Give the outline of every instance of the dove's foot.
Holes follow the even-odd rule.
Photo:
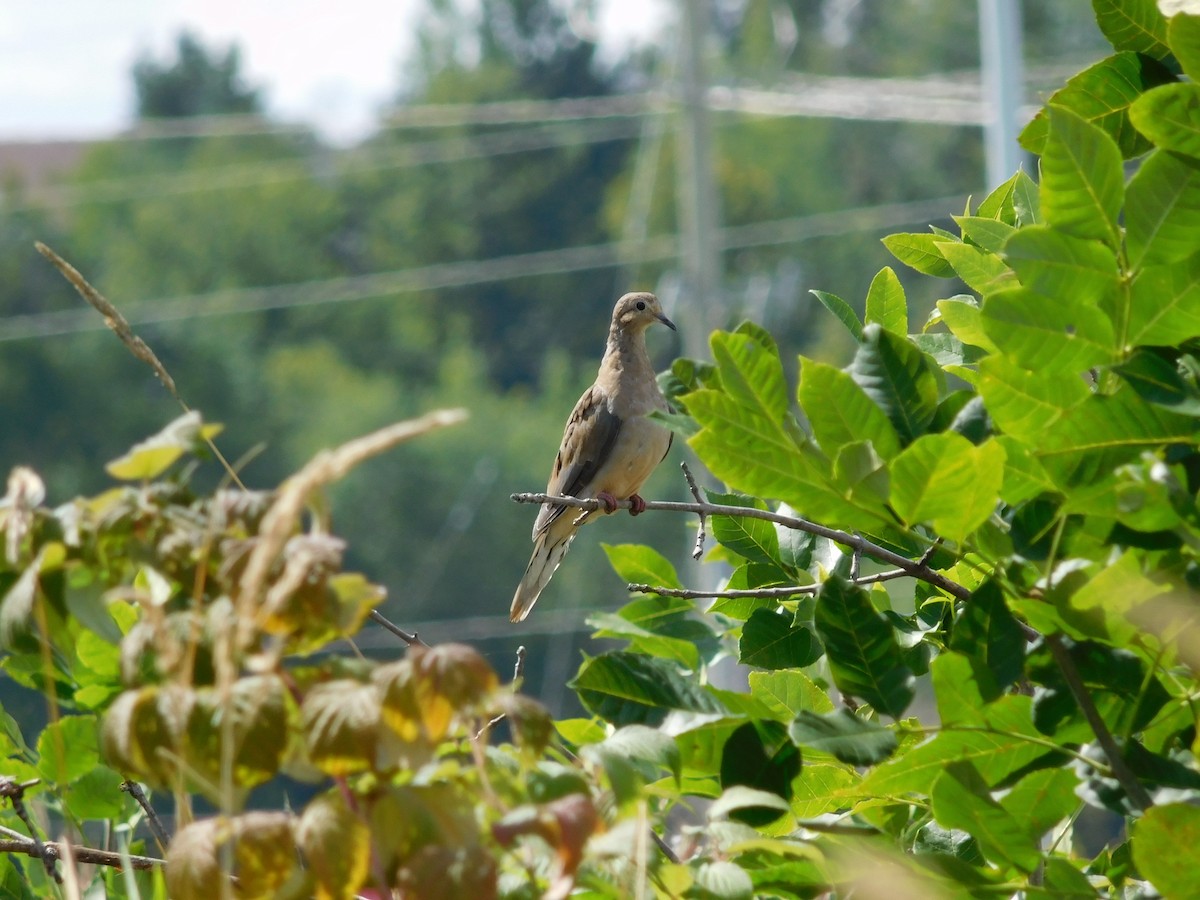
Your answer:
[[[595,495],[595,499],[602,503],[605,509],[606,513],[610,514],[616,511],[618,507],[618,499],[612,494],[606,491],[600,491]]]
[[[640,514],[646,510],[646,501],[639,495],[635,493],[629,497],[629,501],[631,502],[630,515],[635,516]]]

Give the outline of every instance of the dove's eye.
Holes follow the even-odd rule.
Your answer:
[[[642,301],[637,301],[636,308],[640,311],[644,311],[646,308],[646,304]]]

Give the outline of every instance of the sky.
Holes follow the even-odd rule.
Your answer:
[[[244,72],[250,85],[264,88],[269,112],[279,117],[312,123],[330,138],[349,140],[368,131],[374,114],[398,89],[402,60],[411,51],[414,23],[423,0],[140,0],[0,0],[0,141],[87,138],[116,131],[132,122],[134,103],[130,73],[133,63],[146,52],[163,60],[183,28],[191,29],[207,44],[240,45]],[[594,27],[609,47],[618,41],[651,42],[662,32],[673,0],[597,0]]]

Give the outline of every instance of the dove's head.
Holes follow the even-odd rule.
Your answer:
[[[656,321],[660,322],[673,330],[677,330],[673,322],[663,313],[659,300],[654,294],[646,292],[635,292],[626,294],[619,299],[614,309],[612,322],[613,328],[628,333],[640,333]]]

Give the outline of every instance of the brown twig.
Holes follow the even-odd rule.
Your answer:
[[[654,594],[661,596],[688,599],[711,598],[786,598],[790,596],[814,594],[821,590],[822,584],[780,586],[751,589],[705,590],[677,589],[664,586],[634,583],[629,583],[626,587],[631,592]],[[861,577],[850,583],[856,585],[868,585],[910,576],[908,572],[902,569],[893,569],[888,571]]]
[[[1045,635],[1045,644],[1063,675],[1068,687],[1088,722],[1107,758],[1114,777],[1136,807],[1143,811],[1153,806],[1153,801],[1144,787],[1131,770],[1123,757],[1120,747],[1105,723],[1083,681],[1068,648],[1063,644],[1060,634]]]
[[[0,796],[9,799],[15,811],[29,832],[28,843],[31,850],[30,855],[41,859],[47,874],[61,885],[62,877],[55,866],[56,856],[49,855],[45,849],[45,845],[38,836],[34,824],[25,807],[23,797],[24,791],[40,783],[40,778],[24,782],[19,782],[7,777],[0,777]]]
[[[161,851],[165,852],[170,842],[170,838],[160,819],[150,803],[148,798],[140,784],[131,780],[125,780],[120,787],[121,791],[128,793],[139,805],[147,816],[147,824]]]
[[[84,863],[122,868],[128,863],[134,869],[149,869],[166,864],[165,860],[152,857],[128,854],[124,856],[117,852],[107,851],[71,844],[70,851],[76,860]],[[48,868],[52,868],[57,860],[63,856],[67,848],[58,842],[40,842],[36,843],[32,840],[0,839],[0,852],[9,853],[22,853],[35,858],[40,858]],[[61,876],[55,875],[56,879],[61,883]]]
[[[931,584],[957,599],[968,600],[972,594],[970,590],[929,567],[928,563],[920,563],[878,545],[858,535],[830,528],[802,518],[750,507],[725,506],[708,503],[691,503],[668,501],[645,501],[645,510],[681,512],[710,516],[720,515],[760,519],[828,539],[903,570],[909,576]],[[554,504],[586,510],[596,510],[603,506],[599,500],[549,495],[544,493],[513,493],[510,499],[519,503]],[[617,500],[616,508],[630,509],[632,505],[629,500]]]
[[[412,646],[416,645],[428,647],[429,645],[421,639],[416,632],[408,632],[393,623],[376,610],[372,610],[369,615],[372,620],[397,637],[407,645]]]
[[[698,516],[697,535],[691,558],[698,561],[702,558],[706,534],[706,515],[701,512]],[[686,461],[682,461],[680,464],[690,491],[698,504],[707,502],[689,468]]]

